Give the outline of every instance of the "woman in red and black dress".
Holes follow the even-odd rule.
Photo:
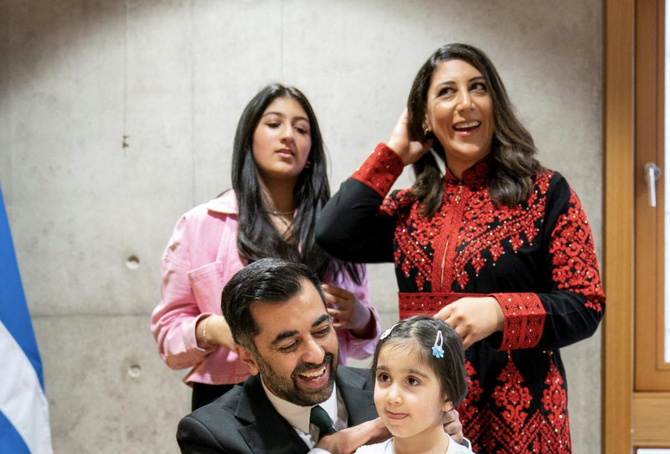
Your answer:
[[[394,262],[399,289],[400,318],[428,312],[452,325],[464,341],[470,384],[469,396],[459,409],[465,436],[471,440],[475,453],[571,453],[567,400],[567,383],[559,349],[593,335],[603,315],[605,302],[591,230],[581,203],[562,175],[539,165],[532,137],[517,119],[498,73],[482,51],[464,44],[448,44],[437,50],[417,73],[407,105],[387,144],[381,144],[326,205],[317,226],[317,239],[324,249],[344,260],[359,262]],[[412,188],[387,194],[405,166],[412,164],[417,177]],[[441,172],[438,160],[447,165]]]

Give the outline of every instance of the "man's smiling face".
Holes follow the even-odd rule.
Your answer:
[[[260,333],[254,337],[256,353],[243,347],[239,352],[242,360],[250,367],[252,374],[260,373],[263,383],[272,393],[285,400],[301,406],[310,406],[326,401],[332,394],[339,357],[339,350],[337,337],[325,305],[319,293],[312,283],[304,278],[301,291],[293,297],[282,303],[270,303],[258,302],[252,303],[250,310]]]

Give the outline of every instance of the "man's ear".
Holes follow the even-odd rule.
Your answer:
[[[236,343],[235,346],[235,350],[240,360],[246,365],[247,365],[252,375],[257,375],[259,372],[258,364],[257,363],[256,358],[253,352],[247,348],[241,345]]]

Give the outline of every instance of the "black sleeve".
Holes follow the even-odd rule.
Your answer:
[[[505,318],[501,351],[527,348],[558,349],[587,338],[595,332],[604,314],[605,302],[590,225],[577,196],[562,176],[556,172],[551,182],[546,205],[546,212],[543,222],[545,228],[542,237],[542,254],[544,258],[544,267],[541,286],[536,293],[498,293],[493,295],[501,305]]]
[[[542,338],[538,346],[544,348],[561,348],[591,336],[596,330],[604,314],[605,300],[593,238],[589,222],[579,199],[562,175],[557,172],[554,176],[547,204],[546,230],[543,242],[546,248],[546,273],[545,280],[550,292],[538,294],[547,313]]]
[[[180,422],[178,426],[177,436],[177,440],[182,454],[211,454],[232,453],[233,451],[227,450],[218,442],[216,438],[207,427],[198,420],[190,416],[186,416]]]
[[[319,245],[330,254],[342,260],[360,263],[377,263],[393,261],[393,237],[395,226],[395,218],[380,210],[384,198],[370,187],[353,178],[349,178],[341,185],[340,189],[326,205],[318,218],[316,228],[316,238]]]

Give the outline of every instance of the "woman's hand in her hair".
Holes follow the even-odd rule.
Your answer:
[[[419,160],[432,146],[432,139],[425,142],[413,141],[410,138],[408,123],[408,112],[406,108],[402,113],[395,127],[387,144],[387,146],[400,156],[405,166],[412,164]]]
[[[363,305],[357,297],[352,293],[344,289],[334,286],[326,284],[322,284],[329,314],[333,319],[333,325],[335,329],[346,329],[351,330],[356,337],[365,339],[374,336],[375,332],[374,321],[375,321],[369,308]]]
[[[495,298],[491,297],[467,297],[461,298],[441,309],[434,317],[441,319],[451,326],[460,337],[463,343],[463,347],[467,348],[476,342],[485,338],[497,331],[502,331],[504,324],[504,316],[501,306]]]
[[[199,348],[208,348],[214,346],[222,346],[230,350],[234,350],[234,342],[230,328],[222,315],[210,315],[209,317],[199,320],[196,327],[196,338]],[[207,322],[206,329],[206,340],[204,334],[205,322]]]

